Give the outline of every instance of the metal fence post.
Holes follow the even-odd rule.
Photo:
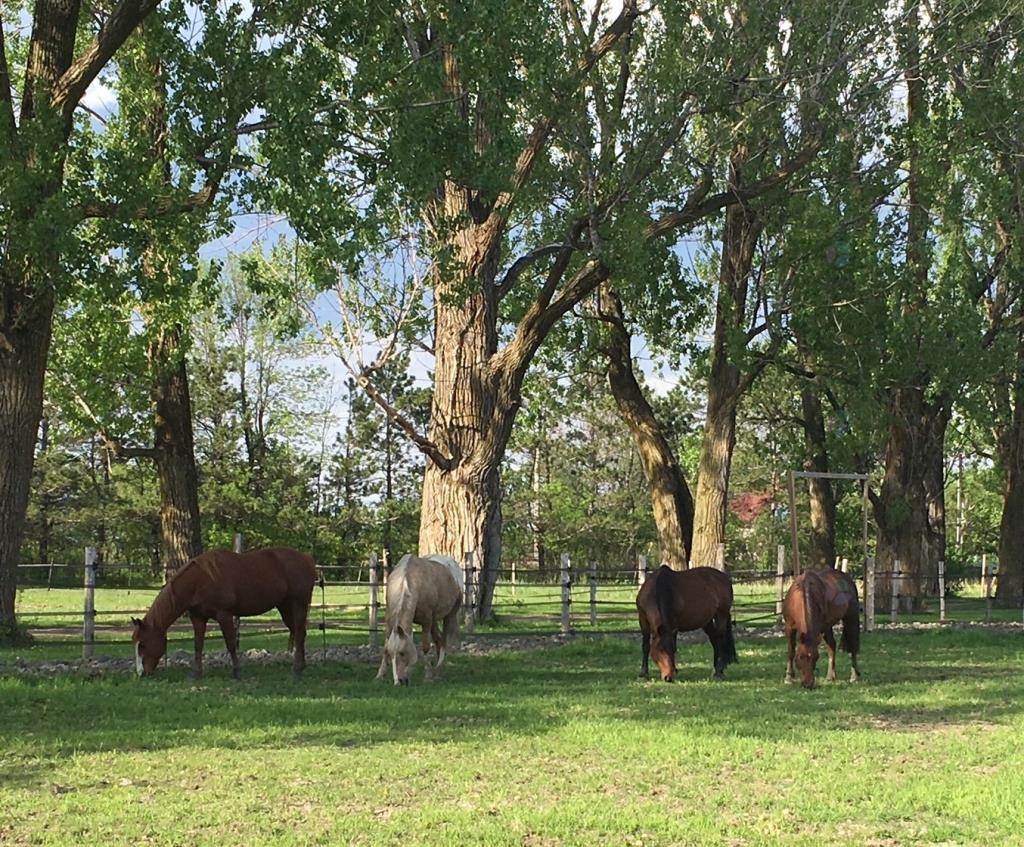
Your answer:
[[[371,553],[369,565],[369,647],[376,650],[379,646],[379,573],[378,561],[376,553]]]
[[[782,621],[782,611],[784,596],[784,582],[786,558],[784,545],[780,544],[777,547],[776,589],[776,607],[775,612],[781,624]]]
[[[939,621],[943,623],[946,619],[945,573],[945,564],[944,560],[939,560],[938,565],[938,580],[939,602]]]
[[[95,645],[95,594],[97,551],[96,547],[89,546],[85,547],[84,565],[84,607],[82,659],[88,659],[94,657]]]
[[[595,560],[590,563],[590,621],[592,627],[596,627],[597,623],[597,564]]]
[[[465,587],[464,610],[464,628],[467,633],[473,633],[475,624],[475,604],[474,581],[475,568],[474,563],[474,555],[472,551],[465,552],[464,577]]]
[[[561,585],[562,589],[561,598],[561,631],[563,635],[569,635],[571,631],[570,607],[571,603],[571,568],[570,557],[566,552],[561,555]]]
[[[865,594],[864,601],[865,631],[872,631],[875,627],[875,573],[876,563],[874,557],[868,557],[865,561]]]

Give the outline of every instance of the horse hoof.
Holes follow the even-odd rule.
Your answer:
[[[850,678],[850,683],[858,683],[860,680],[860,676],[856,674],[852,674]]]
[[[712,681],[722,681],[725,679],[724,674],[725,673],[717,672],[711,676]]]
[[[791,676],[787,675],[784,678],[784,684],[790,685],[794,683],[795,682],[795,678]]]
[[[650,676],[648,672],[643,672],[643,671],[638,674],[638,678],[644,680],[649,680]]]

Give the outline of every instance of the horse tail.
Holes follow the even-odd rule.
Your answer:
[[[856,655],[860,650],[860,640],[861,634],[860,617],[858,605],[854,603],[852,608],[847,614],[843,622],[843,630],[840,642],[840,648],[852,655]]]
[[[656,573],[654,590],[655,596],[655,602],[665,633],[670,629],[670,623],[673,617],[673,608],[672,598],[673,594],[672,577],[673,571],[663,564]]]
[[[738,662],[738,657],[736,649],[731,613],[729,611],[727,619],[723,641],[723,657],[725,665]]]

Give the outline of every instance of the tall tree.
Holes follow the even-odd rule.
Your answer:
[[[74,281],[96,272],[107,249],[91,242],[88,221],[103,220],[119,223],[162,217],[207,206],[218,192],[237,142],[236,127],[252,103],[243,73],[259,73],[256,63],[231,66],[240,43],[255,53],[258,12],[241,21],[238,7],[225,10],[212,1],[194,5],[168,4],[169,32],[175,33],[184,63],[178,86],[190,112],[176,121],[180,143],[192,151],[171,190],[150,194],[148,181],[135,179],[151,158],[144,140],[104,133],[104,121],[85,118],[79,108],[87,90],[115,58],[122,46],[159,4],[157,0],[124,0],[98,8],[61,0],[40,0],[34,7],[30,39],[7,38],[20,24],[20,11],[0,10],[0,317],[0,628],[13,627],[17,556],[23,529],[55,307],[69,296]],[[204,36],[194,40],[185,24],[190,15],[204,15]],[[205,82],[211,65],[223,72],[212,87]],[[119,154],[107,157],[108,142],[119,142]],[[19,52],[12,63],[8,48]],[[196,71],[205,65],[200,83]],[[190,96],[204,91],[195,103]]]
[[[461,555],[472,550],[482,570],[481,615],[487,615],[501,546],[500,468],[518,408],[523,378],[537,350],[558,320],[640,251],[665,251],[666,239],[729,206],[744,207],[811,161],[820,144],[820,104],[837,92],[836,56],[867,37],[862,18],[833,20],[809,12],[793,15],[788,36],[764,26],[761,36],[795,45],[779,71],[788,82],[811,79],[811,84],[774,86],[772,96],[785,89],[806,120],[779,127],[756,172],[739,185],[716,164],[735,143],[737,127],[728,118],[733,91],[727,83],[736,54],[728,14],[711,4],[694,9],[661,8],[655,23],[648,5],[629,0],[613,18],[596,9],[585,17],[574,5],[523,1],[505,5],[499,17],[479,6],[404,4],[366,30],[353,25],[317,32],[305,48],[321,55],[325,44],[360,53],[354,80],[347,60],[334,83],[310,94],[313,110],[347,103],[351,124],[327,151],[333,161],[378,149],[388,150],[388,180],[378,182],[363,220],[380,226],[395,207],[412,211],[421,224],[413,230],[422,248],[433,316],[434,393],[430,426],[425,434],[396,414],[395,420],[427,456],[419,548]],[[625,139],[607,171],[595,170],[603,147]],[[322,241],[324,226],[295,221],[308,242]],[[373,363],[354,368],[373,397]],[[365,185],[362,170],[356,169],[351,184]]]

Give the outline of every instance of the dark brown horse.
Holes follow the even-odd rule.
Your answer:
[[[203,648],[207,624],[212,617],[218,621],[231,657],[234,677],[239,677],[238,640],[235,618],[262,614],[276,607],[290,632],[290,642],[294,648],[293,669],[297,676],[306,667],[304,647],[307,616],[316,575],[315,563],[309,555],[282,547],[255,550],[240,554],[227,550],[210,550],[193,559],[177,571],[165,585],[142,620],[133,618],[136,668],[139,675],[152,673],[166,651],[168,627],[187,611],[194,627],[195,647],[194,671],[197,677],[202,675]]]
[[[731,617],[733,594],[731,580],[725,573],[714,568],[702,567],[676,572],[663,564],[655,573],[647,577],[636,598],[643,643],[643,655],[640,677],[649,677],[649,656],[653,657],[664,681],[671,682],[675,677],[676,635],[680,632],[703,629],[711,641],[714,653],[714,677],[720,680],[727,665],[737,660]]]
[[[836,644],[832,627],[841,621],[843,625],[841,647],[850,654],[852,666],[850,681],[857,682],[860,676],[857,657],[860,647],[860,610],[856,585],[848,575],[833,569],[806,571],[794,579],[783,602],[783,615],[788,646],[788,658],[785,682],[790,684],[795,680],[794,659],[799,668],[802,685],[809,689],[815,688],[815,668],[819,655],[819,642],[823,635],[829,652],[829,665],[826,681],[836,680]]]

